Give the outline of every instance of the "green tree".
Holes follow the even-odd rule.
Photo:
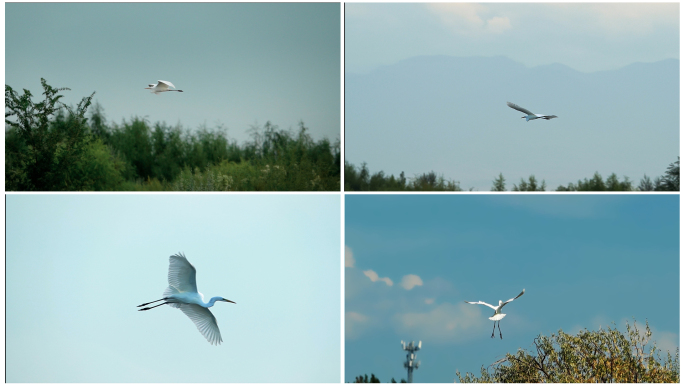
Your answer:
[[[345,161],[345,190],[350,191],[366,191],[370,190],[370,175],[369,171],[365,162],[361,164],[361,167],[357,170],[356,166],[352,164]]]
[[[525,181],[522,177],[519,185],[514,184],[513,191],[545,191],[546,185],[543,179],[540,186],[534,175],[529,176],[529,181]]]
[[[676,162],[669,165],[665,175],[657,180],[655,190],[658,191],[680,191],[679,182],[679,176],[680,172],[679,167],[679,156]]]
[[[6,123],[10,128],[5,137],[11,141],[6,148],[6,190],[79,190],[87,187],[87,183],[78,177],[79,169],[78,164],[82,162],[89,145],[91,138],[84,114],[91,103],[94,93],[80,101],[75,110],[60,101],[63,96],[57,94],[70,88],[53,88],[41,77],[44,101],[34,103],[31,92],[25,89],[23,95],[19,95],[10,85],[5,86]],[[65,109],[69,114],[64,114]]]
[[[640,191],[654,191],[655,189],[655,185],[647,175],[644,175],[644,176],[640,182],[639,186],[636,188]],[[657,178],[656,183],[658,180]]]
[[[106,142],[109,138],[110,133],[108,128],[106,124],[106,119],[103,107],[96,101],[90,110],[89,126],[91,132],[94,136],[99,138]]]
[[[372,373],[370,379],[366,373],[365,375],[356,377],[354,383],[380,383],[380,380],[373,374]]]
[[[415,177],[409,184],[408,189],[416,191],[463,191],[460,187],[459,182],[445,179],[443,175],[437,176],[433,170],[428,173],[424,173]]]
[[[493,181],[493,185],[491,191],[500,191],[498,192],[506,191],[505,186],[505,180],[501,172],[498,177]]]
[[[151,135],[151,130],[146,120],[135,117],[131,122],[124,122],[123,126],[113,128],[110,143],[115,150],[119,152],[126,161],[131,164],[134,171],[133,175],[127,174],[128,179],[134,178],[147,179],[154,176],[152,172],[154,164],[153,142]]]
[[[481,370],[481,376],[477,379],[471,372],[463,375],[456,371],[459,382],[645,382],[679,382],[679,351],[678,347],[673,357],[668,351],[667,357],[662,359],[655,343],[647,349],[652,334],[647,321],[645,333],[640,333],[635,324],[631,327],[628,322],[626,335],[615,328],[600,329],[596,331],[581,330],[577,335],[566,334],[561,330],[549,337],[540,335],[533,340],[534,353],[520,348],[515,354],[506,354],[505,358]]]
[[[626,175],[621,182],[618,180],[617,175],[613,173],[604,181],[601,175],[596,171],[594,175],[591,179],[578,180],[577,184],[575,185],[571,183],[566,187],[562,186],[557,187],[557,191],[633,191],[632,183]],[[642,179],[642,184],[646,187],[646,182]]]
[[[606,191],[632,191],[633,189],[630,181],[628,177],[624,176],[623,181],[619,181],[615,173],[612,173],[606,180]]]

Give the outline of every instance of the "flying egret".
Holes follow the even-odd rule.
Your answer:
[[[169,285],[164,292],[162,299],[139,305],[141,307],[153,303],[164,300],[164,303],[154,306],[140,309],[139,311],[145,311],[166,304],[172,307],[181,309],[194,323],[200,332],[212,345],[218,345],[223,341],[215,318],[208,308],[213,306],[216,301],[221,301],[233,303],[236,302],[220,297],[212,297],[208,303],[205,304],[203,295],[197,291],[196,280],[196,271],[194,267],[186,258],[182,252],[176,255],[170,256],[169,261],[168,281]]]
[[[499,306],[494,306],[490,304],[486,303],[482,301],[475,302],[471,302],[465,301],[466,303],[471,304],[478,304],[485,305],[495,310],[494,316],[488,318],[494,322],[494,328],[492,333],[491,338],[494,338],[494,330],[496,329],[497,321],[499,322],[500,339],[502,337],[500,327],[500,320],[504,318],[506,314],[501,313],[502,308],[508,303],[513,301],[521,296],[526,292],[524,288],[521,293],[515,297],[510,299],[505,302],[499,301]]]
[[[517,105],[510,102],[506,102],[509,107],[524,113],[527,115],[520,118],[525,118],[527,122],[528,122],[535,119],[541,118],[547,120],[554,118],[558,118],[557,117],[556,115],[548,115],[534,114],[530,111]]]
[[[174,91],[179,92],[184,92],[181,90],[169,89],[169,87],[171,87],[175,88],[175,87],[171,82],[162,80],[158,80],[158,84],[148,84],[150,85],[146,88],[143,89],[151,89],[151,92],[157,95],[162,92]]]

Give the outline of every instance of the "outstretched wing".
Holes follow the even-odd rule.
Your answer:
[[[525,289],[523,289],[523,290],[520,294],[515,297],[510,299],[503,303],[502,302],[501,308],[507,304],[508,303],[513,301],[521,296],[525,293]]]
[[[487,306],[495,310],[496,311],[497,309],[498,308],[490,304],[486,303],[482,301],[475,302],[471,302],[465,301],[465,303],[472,304],[486,305]]]
[[[197,292],[196,279],[196,271],[194,267],[181,252],[180,254],[170,256],[169,261],[168,281],[169,285],[175,288],[180,292]]]
[[[209,342],[213,345],[219,345],[222,341],[221,335],[215,318],[208,308],[205,308],[195,304],[181,304],[180,308],[193,322],[201,333],[206,339]]]
[[[176,88],[175,87],[171,82],[160,80],[158,80],[158,82],[157,87],[161,89],[167,89],[170,87]]]
[[[544,115],[541,117],[546,120],[552,119],[553,118],[557,118],[557,116],[556,115],[552,115],[548,116]]]
[[[507,102],[507,105],[511,108],[515,109],[528,115],[534,115],[533,113],[528,110],[510,102]]]

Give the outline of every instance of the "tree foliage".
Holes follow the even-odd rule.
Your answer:
[[[11,190],[77,190],[86,188],[89,183],[82,178],[83,165],[88,159],[88,155],[92,154],[90,133],[85,129],[85,113],[95,93],[81,100],[75,110],[60,101],[63,95],[57,94],[70,88],[53,88],[41,77],[44,99],[40,102],[33,102],[31,91],[24,89],[23,95],[19,95],[11,86],[5,85],[5,122],[11,128],[6,135],[6,189]],[[66,109],[68,114],[63,114]]]
[[[609,382],[679,382],[679,348],[673,357],[668,351],[666,358],[662,358],[654,342],[648,349],[651,332],[647,321],[645,332],[640,334],[635,322],[633,326],[627,323],[627,331],[625,335],[615,328],[601,329],[597,331],[582,330],[575,336],[560,331],[548,337],[540,335],[533,340],[533,353],[520,348],[515,354],[506,354],[505,358],[481,370],[481,376],[477,379],[471,372],[463,375],[455,371],[460,382]]]
[[[621,182],[615,173],[613,173],[604,181],[601,175],[597,171],[591,179],[578,180],[577,184],[569,183],[567,187],[561,186],[557,187],[557,191],[633,191],[632,183],[626,175]]]
[[[364,375],[362,375],[355,377],[354,383],[380,383],[380,380],[373,374],[371,374],[370,379],[367,374]],[[390,382],[391,383],[397,383],[395,379],[393,377]],[[406,383],[406,379],[401,379],[400,383]]]
[[[368,169],[366,163],[362,163],[359,168],[345,161],[345,190],[348,191],[462,191],[458,181],[445,179],[443,175],[438,175],[433,171],[417,175],[411,179],[407,179],[402,171],[398,178],[393,175],[386,176],[384,172],[380,171],[372,175]]]
[[[6,132],[6,190],[255,190],[286,191],[339,191],[341,160],[339,141],[333,144],[327,139],[316,141],[309,135],[308,128],[301,121],[296,132],[281,129],[269,121],[263,126],[251,126],[252,140],[240,145],[234,140],[230,140],[224,127],[209,129],[203,126],[195,130],[185,130],[180,126],[170,127],[163,123],[150,124],[147,120],[136,117],[118,124],[108,124],[102,107],[96,103],[87,119],[84,116],[94,94],[86,98],[73,110],[59,101],[62,96],[57,93],[68,88],[53,89],[42,79],[46,101],[33,104],[29,90],[19,97],[10,86],[6,86],[6,123],[11,127]]]
[[[677,161],[669,165],[665,175],[657,179],[655,184],[654,191],[680,191],[679,180],[680,171],[679,162],[679,156]]]
[[[514,184],[513,191],[545,191],[546,185],[543,179],[540,185],[533,174],[532,174],[526,182],[522,177],[519,185]]]
[[[372,373],[370,379],[366,373],[365,375],[356,377],[354,383],[380,383],[380,380],[373,374]]]
[[[348,162],[344,162],[345,191],[463,191],[458,181],[449,180],[437,175],[432,171],[418,175],[411,179],[406,179],[403,172],[397,178],[393,175],[387,176],[382,170],[371,175],[366,163],[362,163],[359,168]],[[633,186],[632,181],[625,175],[621,181],[614,172],[605,179],[597,172],[589,179],[579,180],[575,183],[570,183],[566,186],[559,185],[555,191],[679,191],[679,156],[677,161],[669,165],[664,175],[653,180],[645,175],[637,187]],[[536,191],[546,191],[547,186],[545,180],[538,181],[532,174],[527,180],[521,178],[519,184],[513,184],[513,191],[519,192]],[[506,180],[501,172],[498,177],[493,180],[491,191],[506,191]]]
[[[505,178],[504,178],[502,173],[500,173],[498,177],[493,181],[493,185],[491,191],[499,192],[503,192],[506,191],[505,184]]]

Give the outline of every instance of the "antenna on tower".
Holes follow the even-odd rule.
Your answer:
[[[408,384],[413,382],[413,370],[418,369],[420,365],[420,361],[415,361],[416,356],[415,352],[421,349],[422,341],[419,341],[417,347],[412,340],[408,345],[402,340],[401,342],[403,350],[407,351],[406,361],[404,363],[404,367],[408,370],[407,380]]]

